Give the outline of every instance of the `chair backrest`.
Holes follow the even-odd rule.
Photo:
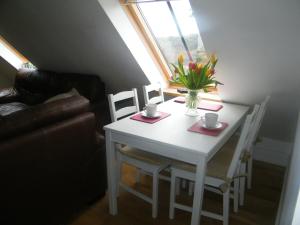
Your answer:
[[[247,115],[246,119],[243,126],[238,142],[234,151],[233,157],[227,173],[227,177],[230,178],[232,178],[235,174],[237,168],[240,162],[241,155],[246,148],[249,141],[249,139],[251,136],[251,128],[254,126],[255,120],[256,117],[259,109],[259,105],[255,105],[255,106],[251,114]]]
[[[164,102],[164,97],[161,85],[160,83],[156,83],[156,84],[145,85],[144,84],[143,89],[145,104],[153,103],[156,104]],[[154,92],[152,91],[156,91],[158,92],[158,96],[157,96],[150,98],[149,95],[150,92]]]
[[[267,110],[267,105],[270,99],[270,96],[267,96],[263,102],[262,101],[260,108],[261,106],[260,115],[258,115],[258,118],[257,123],[255,129],[256,132],[254,137],[254,141],[255,141],[258,135],[258,133],[262,124],[264,116],[265,116],[266,108]]]
[[[108,97],[110,112],[112,122],[114,122],[118,120],[118,119],[129,115],[134,113],[139,112],[139,106],[138,99],[137,90],[138,89],[134,88],[130,91],[126,91],[120,92],[114,95],[113,94],[109,94]],[[129,106],[116,110],[116,102],[117,102],[129,99],[127,100],[132,99],[133,101],[133,105]]]
[[[252,152],[252,147],[254,144],[257,138],[258,134],[259,131],[265,114],[267,106],[267,104],[270,98],[270,96],[267,96],[261,104],[260,103],[259,110],[255,119],[255,121],[252,128],[251,129],[251,133],[248,144],[246,150],[250,152],[251,150]]]

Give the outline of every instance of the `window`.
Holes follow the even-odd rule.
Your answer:
[[[177,62],[177,58],[180,53],[185,53],[187,62],[195,59],[202,55],[205,56],[205,51],[195,18],[193,16],[192,9],[189,0],[171,1],[155,1],[137,1],[133,4],[127,3],[128,10],[137,24],[145,41],[151,51],[154,57],[158,62],[162,68],[167,79],[169,79],[172,74],[172,69],[170,65]]]
[[[18,69],[23,68],[30,68],[35,69],[36,67],[32,64],[22,55],[8,43],[5,39],[0,36],[0,57],[1,57],[18,70]]]

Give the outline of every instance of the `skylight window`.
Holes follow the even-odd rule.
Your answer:
[[[34,68],[36,67],[29,62],[29,61],[10,45],[0,36],[0,57],[2,57],[4,59],[15,68],[18,70],[21,68]]]
[[[141,14],[135,17],[136,21],[138,19],[142,20],[141,23],[145,25],[147,30],[143,35],[151,35],[155,43],[147,43],[157,45],[152,50],[160,51],[158,54],[154,53],[154,55],[161,55],[163,60],[166,62],[162,63],[168,67],[167,80],[172,75],[170,65],[177,62],[177,58],[180,53],[185,53],[186,57],[186,61],[195,60],[205,51],[196,21],[193,15],[191,6],[189,0],[182,0],[178,1],[142,1],[128,7],[136,7],[135,13]]]

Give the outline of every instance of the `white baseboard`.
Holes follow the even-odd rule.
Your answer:
[[[268,138],[263,138],[261,142],[257,143],[254,148],[254,152],[253,157],[256,160],[262,161],[282,166],[287,166],[289,162],[289,158],[292,150],[293,144],[288,142],[285,142]]]

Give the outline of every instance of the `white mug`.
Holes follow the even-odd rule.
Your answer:
[[[152,117],[156,115],[157,109],[157,105],[155,104],[150,103],[145,106],[146,115],[150,117]]]
[[[205,126],[208,128],[212,128],[216,127],[218,119],[218,114],[216,113],[205,113],[204,120]]]

